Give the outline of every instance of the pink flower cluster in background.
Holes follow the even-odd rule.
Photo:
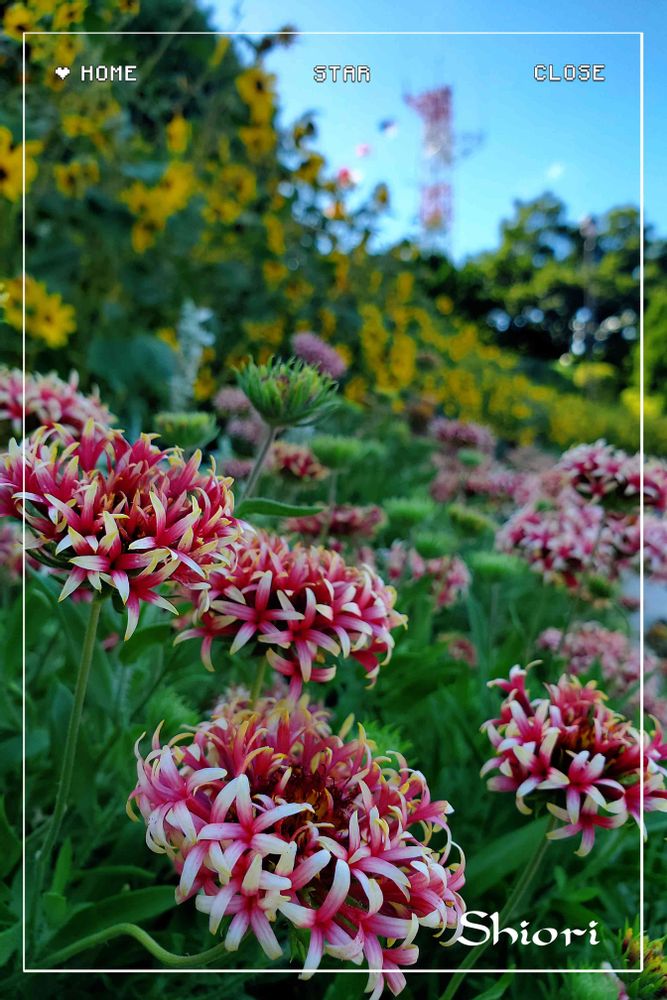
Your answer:
[[[583,856],[593,848],[597,828],[614,828],[622,825],[631,817],[640,825],[640,789],[643,781],[644,811],[667,810],[667,791],[665,787],[667,748],[659,724],[651,736],[646,735],[644,757],[642,761],[640,735],[628,720],[610,710],[605,704],[605,696],[592,681],[584,685],[575,677],[563,675],[557,684],[545,684],[546,696],[531,699],[526,687],[527,672],[515,665],[508,680],[498,679],[489,683],[505,692],[499,718],[485,722],[483,727],[494,749],[494,756],[482,767],[482,775],[495,771],[500,772],[488,780],[490,790],[514,793],[518,810],[525,813],[532,811],[525,801],[542,802],[562,824],[548,835],[554,840],[581,834],[581,844],[576,853]]]
[[[128,807],[135,801],[146,823],[150,850],[167,855],[179,876],[177,902],[194,897],[196,908],[208,915],[210,932],[217,936],[222,924],[226,949],[236,951],[247,932],[253,935],[271,961],[284,953],[279,937],[290,925],[308,932],[309,943],[302,978],[311,976],[325,955],[359,964],[365,960],[370,970],[371,1000],[377,1000],[386,983],[395,996],[406,986],[402,968],[417,963],[419,951],[414,939],[421,924],[437,932],[451,931],[449,944],[461,933],[460,919],[465,907],[460,892],[465,882],[464,858],[450,862],[452,842],[446,816],[453,811],[446,801],[433,801],[425,778],[396,753],[376,759],[362,729],[355,740],[331,733],[329,712],[321,707],[264,697],[251,709],[246,692],[236,689],[191,733],[162,746],[158,729],[146,759],[136,749],[138,780]],[[444,847],[431,846],[436,834],[444,833]]]
[[[336,349],[332,347],[314,333],[309,331],[304,331],[294,335],[291,342],[294,354],[299,358],[335,380],[340,380],[345,374],[347,370],[347,364],[343,358]]]
[[[571,589],[578,587],[583,576],[593,574],[618,576],[620,567],[615,557],[615,551],[604,531],[604,512],[601,507],[577,501],[576,497],[562,495],[557,502],[540,501],[526,505],[509,518],[496,535],[497,550],[521,556],[546,582],[561,583]]]
[[[209,575],[206,590],[195,586],[184,591],[196,606],[194,619],[178,639],[202,638],[202,660],[212,670],[211,649],[214,640],[227,640],[232,655],[248,643],[267,658],[272,668],[291,680],[291,692],[296,695],[305,681],[330,681],[337,669],[331,660],[339,655],[359,661],[372,685],[376,680],[382,662],[388,662],[394,643],[391,631],[406,621],[394,608],[395,594],[370,567],[348,566],[339,554],[323,548],[289,545],[284,538],[260,532],[242,537],[235,546],[235,565]]]
[[[259,415],[253,411],[249,416],[234,416],[228,422],[226,428],[226,433],[230,438],[235,439],[252,448],[258,447],[262,440],[266,432],[265,426]]]
[[[235,480],[244,480],[249,477],[254,464],[252,459],[247,459],[232,457],[222,462],[222,470],[225,476],[228,476]]]
[[[278,441],[273,444],[268,456],[267,469],[288,479],[304,482],[315,482],[327,477],[328,471],[317,459],[311,450],[306,446],[283,441]]]
[[[252,405],[243,391],[239,388],[235,386],[222,386],[213,399],[213,405],[218,414],[225,418],[236,416],[249,416],[253,411]]]
[[[285,527],[288,532],[303,536],[307,539],[318,539],[325,535],[331,539],[356,539],[373,537],[380,525],[384,523],[385,517],[380,507],[373,505],[365,507],[341,504],[326,509],[315,515],[309,515],[290,518],[286,522]]]
[[[413,548],[408,547],[403,541],[395,541],[386,555],[387,574],[389,581],[397,585],[404,580],[419,580],[426,577],[432,581],[432,592],[438,608],[451,607],[467,593],[471,580],[470,573],[465,563],[456,555],[447,555],[425,559]]]
[[[538,648],[548,650],[559,660],[567,664],[568,673],[578,675],[587,673],[598,663],[609,695],[618,699],[628,699],[631,706],[638,705],[641,668],[640,649],[625,633],[609,629],[594,621],[587,621],[574,626],[566,633],[557,628],[548,628],[537,639]],[[664,664],[647,649],[644,654],[645,683],[644,688],[644,710],[667,723],[667,705],[660,697],[660,674],[664,672]]]
[[[87,396],[78,390],[78,373],[72,372],[66,382],[53,373],[46,375],[25,373],[25,395],[22,370],[0,367],[0,424],[8,422],[14,435],[22,434],[24,407],[26,429],[28,433],[42,425],[51,428],[57,425],[68,435],[78,437],[90,419],[103,426],[108,426],[113,420],[111,413],[102,403],[96,390]]]
[[[570,486],[583,496],[591,500],[624,506],[638,504],[641,485],[640,471],[641,467],[641,455],[630,456],[601,440],[591,444],[581,444],[564,453],[556,467],[565,473]],[[644,467],[644,504],[662,513],[667,510],[667,465],[657,460],[649,460]]]
[[[175,613],[175,608],[157,591],[162,583],[205,585],[207,571],[229,560],[231,546],[241,530],[234,516],[230,481],[200,470],[201,454],[197,452],[187,463],[178,449],[161,450],[152,443],[152,435],[143,435],[132,445],[118,430],[103,430],[90,419],[80,438],[67,446],[53,430],[39,428],[22,449],[12,440],[8,453],[0,457],[0,517],[24,518],[32,538],[30,552],[64,579],[61,601],[81,588],[90,591],[116,590],[128,612],[126,638],[136,629],[141,602],[156,604]]]
[[[474,423],[440,417],[431,420],[428,431],[430,436],[446,447],[448,451],[453,452],[463,449],[471,449],[490,454],[494,451],[496,444],[496,438],[488,427]]]

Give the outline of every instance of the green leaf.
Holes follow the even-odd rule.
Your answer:
[[[58,681],[53,688],[48,719],[50,735],[50,750],[52,758],[59,768],[64,751],[64,744],[73,702],[73,696],[71,692],[62,682]]]
[[[21,943],[21,928],[18,923],[0,933],[0,968],[5,965],[19,948]]]
[[[507,972],[496,982],[485,991],[477,995],[476,1000],[499,1000],[505,993],[511,982],[512,974]]]
[[[124,876],[128,878],[134,878],[146,881],[153,881],[155,877],[154,873],[150,871],[131,864],[123,865],[97,865],[91,870],[80,869],[75,871],[75,876],[79,879],[109,875],[114,876]]]
[[[53,893],[58,894],[63,893],[70,879],[72,867],[72,843],[70,838],[67,838],[64,843],[58,855],[53,878],[51,889]]]
[[[53,927],[58,927],[63,923],[67,915],[67,899],[59,892],[50,891],[42,894],[42,905],[44,913],[49,924]]]
[[[11,871],[21,854],[21,846],[20,841],[16,834],[10,825],[6,815],[4,799],[0,799],[0,879]]]
[[[59,931],[50,944],[53,949],[64,947],[81,937],[88,936],[120,922],[140,923],[153,918],[175,907],[174,887],[168,886],[157,886],[125,891],[92,904],[75,914]]]
[[[583,972],[577,975],[569,976],[570,995],[573,1000],[617,1000],[619,993],[618,988],[612,978],[598,973],[589,973]]]
[[[257,497],[241,502],[235,511],[237,517],[248,517],[254,515],[262,515],[279,517],[308,516],[320,513],[323,509],[322,505],[301,506],[288,504],[268,498]]]
[[[534,822],[497,838],[486,845],[484,850],[468,860],[466,866],[466,881],[478,898],[522,866],[531,854],[540,839],[545,836],[548,821],[548,817],[544,817]]]

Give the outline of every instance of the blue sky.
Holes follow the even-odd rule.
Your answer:
[[[403,96],[447,83],[453,87],[456,131],[484,133],[484,145],[453,168],[455,211],[451,246],[457,259],[496,244],[500,220],[510,215],[514,198],[533,198],[548,188],[565,201],[574,220],[616,205],[639,202],[639,38],[635,36],[481,35],[417,36],[303,35],[292,49],[271,53],[266,64],[278,77],[283,119],[286,123],[308,109],[316,110],[320,133],[316,144],[334,169],[345,165],[363,173],[362,190],[383,179],[389,183],[393,207],[383,226],[382,239],[390,240],[415,231],[419,189],[421,122],[404,103]],[[380,0],[340,0],[334,5],[282,0],[278,13],[272,0],[251,0],[233,14],[230,0],[216,0],[214,18],[219,29],[266,32],[290,23],[302,31],[644,31],[646,52],[646,216],[664,233],[667,228],[667,200],[658,196],[667,153],[659,120],[658,94],[667,90],[667,66],[659,48],[667,17],[645,0],[633,3],[561,0],[555,9],[535,0],[476,1],[452,0],[437,6],[428,0],[414,0],[409,6]],[[532,68],[537,63],[605,63],[605,83],[535,83]],[[370,64],[372,84],[314,83],[312,66],[331,63]],[[388,118],[396,120],[399,131],[393,138],[379,132],[377,123]],[[369,143],[373,153],[360,160],[355,154],[359,143]]]

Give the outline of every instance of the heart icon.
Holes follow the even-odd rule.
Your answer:
[[[55,68],[55,74],[63,81],[70,73],[70,67],[59,67],[61,66]]]

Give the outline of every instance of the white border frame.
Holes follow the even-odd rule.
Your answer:
[[[640,101],[639,106],[639,206],[640,228],[639,274],[640,380],[640,428],[639,443],[640,465],[640,607],[639,611],[640,681],[640,760],[644,757],[644,248],[645,229],[644,208],[644,31],[315,31],[265,32],[246,30],[242,31],[191,32],[181,31],[31,31],[22,33],[22,346],[23,394],[25,401],[26,356],[26,152],[26,36],[31,35],[130,35],[239,36],[291,34],[297,36],[629,36],[639,38]],[[229,974],[300,974],[302,970],[276,967],[266,969],[160,968],[79,968],[57,969],[27,968],[26,960],[26,855],[24,850],[22,861],[22,973],[27,974],[185,974],[196,973]],[[517,969],[455,968],[415,969],[407,968],[400,970],[406,975],[455,974],[461,971],[464,975],[503,974],[641,974],[644,970],[644,839],[640,832],[639,932],[641,944],[640,968],[636,969],[563,969],[557,968]],[[25,541],[26,523],[23,516],[22,531],[22,659],[23,663],[22,696],[22,831],[24,846],[26,838],[26,634],[25,601],[26,561]],[[384,971],[364,968],[348,969],[317,969],[314,974],[334,975],[345,974],[363,976]],[[644,781],[640,785],[640,814],[644,816]],[[23,448],[26,430],[24,405],[22,417]],[[25,466],[23,488],[25,492]]]

